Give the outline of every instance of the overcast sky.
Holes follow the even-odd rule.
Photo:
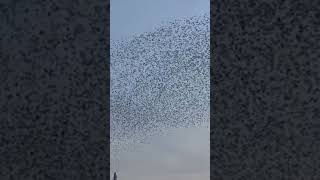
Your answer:
[[[197,127],[193,128],[170,129],[165,135],[150,137],[150,144],[144,144],[137,147],[133,152],[122,152],[119,161],[118,179],[121,180],[195,180],[209,180],[210,176],[209,155],[209,127]]]
[[[119,159],[115,160],[111,159],[111,175],[116,168],[118,175],[118,180],[209,180],[209,128],[189,128],[169,129],[168,133],[150,137],[150,144],[142,144],[130,152],[125,151],[120,152]],[[138,35],[144,32],[149,32],[153,30],[164,22],[177,19],[186,18],[193,16],[202,15],[210,11],[209,0],[111,0],[111,40],[117,40],[134,35]]]

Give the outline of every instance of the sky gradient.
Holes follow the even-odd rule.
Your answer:
[[[155,134],[148,139],[150,143],[140,144],[135,147],[132,151],[123,151],[119,152],[118,159],[111,159],[111,175],[116,170],[118,174],[118,180],[176,180],[204,180],[209,179],[209,126],[202,127],[167,129],[165,134]],[[118,40],[147,32],[152,32],[164,22],[201,15],[209,12],[209,0],[117,0],[111,0],[111,40]]]

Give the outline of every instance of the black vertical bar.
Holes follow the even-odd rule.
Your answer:
[[[214,81],[214,62],[212,62],[216,59],[214,53],[214,49],[216,49],[216,42],[214,39],[214,24],[216,16],[216,11],[217,11],[215,3],[216,3],[215,0],[210,0],[210,179],[212,180],[217,178],[217,175],[214,175],[213,169],[214,167],[213,161],[217,161],[213,158],[214,149],[212,141],[214,139],[212,139],[214,134],[213,133],[214,128],[213,125],[214,121],[213,116],[214,115],[213,111],[214,107],[213,105],[216,100],[214,98],[217,96],[214,96],[213,84],[215,84]]]
[[[60,1],[36,0],[32,1],[6,0],[0,1],[0,110],[0,180],[7,180],[34,180],[38,179],[45,180],[81,180],[97,179],[109,180],[109,68],[109,0],[92,0]]]
[[[267,179],[320,179],[320,141],[320,115],[319,111],[320,103],[320,50],[319,11],[320,6],[319,1],[303,0],[243,0],[239,1],[231,0],[211,0],[211,112],[211,156],[211,179]]]

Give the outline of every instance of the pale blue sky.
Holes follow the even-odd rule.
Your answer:
[[[115,169],[118,171],[118,180],[203,180],[209,180],[209,156],[210,152],[209,141],[209,127],[199,127],[197,128],[190,128],[168,129],[168,134],[156,134],[149,138],[150,144],[141,144],[131,152],[123,151],[119,152],[119,158],[115,160],[111,158],[111,175]],[[209,0],[111,0],[111,14],[110,35],[112,40],[117,40],[146,32],[149,32],[153,30],[164,22],[201,15],[209,13],[210,9]]]
[[[110,28],[111,34],[111,39],[119,39],[122,37],[127,37],[131,35],[137,35],[147,31],[151,31],[160,24],[164,21],[168,21],[183,18],[200,15],[210,12],[210,0],[111,0]]]

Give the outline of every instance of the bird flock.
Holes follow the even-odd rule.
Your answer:
[[[182,19],[164,23],[157,28],[152,32],[148,32],[119,41],[111,41],[111,49],[110,47],[111,61],[110,65],[111,75],[110,114],[111,118],[110,127],[111,157],[117,156],[117,152],[124,150],[128,151],[137,144],[142,143],[147,143],[149,136],[160,133],[165,133],[166,129],[171,128],[191,127],[200,126],[209,122],[210,70],[210,46],[209,42],[210,32],[210,18],[206,13],[205,15]]]

